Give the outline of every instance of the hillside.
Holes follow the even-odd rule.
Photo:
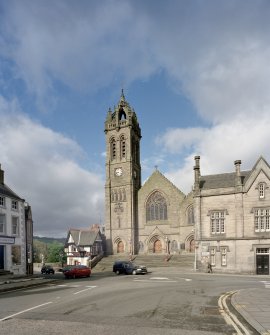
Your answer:
[[[33,236],[33,240],[35,241],[39,241],[42,242],[46,244],[56,243],[65,244],[66,238],[57,238],[47,237],[43,237]]]

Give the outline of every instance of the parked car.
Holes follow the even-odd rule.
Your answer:
[[[48,265],[43,265],[45,266],[42,266],[41,270],[41,274],[54,274],[55,272],[55,271],[52,266]]]
[[[138,265],[135,264],[130,261],[116,261],[113,266],[113,272],[118,275],[121,274],[134,274],[132,275],[141,274],[147,274],[148,271],[147,270],[146,266]]]
[[[63,271],[62,271],[66,278],[70,278],[85,277],[90,277],[91,271],[92,270],[88,267],[83,265],[70,265],[65,267],[64,266]]]

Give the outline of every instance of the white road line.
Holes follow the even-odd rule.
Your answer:
[[[87,288],[77,292],[73,293],[74,295],[79,294],[88,290],[90,290],[94,288],[96,288],[96,286],[91,286],[87,287]]]
[[[154,279],[156,280],[151,280],[151,278],[149,279],[135,279],[132,281],[137,282],[141,282],[156,283],[175,283],[179,281],[169,280],[160,280]]]
[[[48,302],[43,304],[27,309],[22,311],[8,316],[4,318],[0,319],[0,323],[2,321],[4,321],[13,317],[24,313],[30,311],[44,306],[52,303],[53,302]]]

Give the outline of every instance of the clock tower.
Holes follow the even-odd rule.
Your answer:
[[[138,191],[141,186],[140,146],[141,132],[135,111],[130,106],[126,100],[122,89],[122,93],[118,104],[113,111],[109,108],[105,123],[106,149],[106,173],[105,196],[105,223],[107,247],[107,254],[113,254],[121,253],[133,255],[137,253],[138,239]]]

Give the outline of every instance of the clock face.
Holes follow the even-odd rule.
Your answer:
[[[116,168],[115,171],[115,175],[117,176],[121,176],[123,172],[122,169],[123,168]]]

